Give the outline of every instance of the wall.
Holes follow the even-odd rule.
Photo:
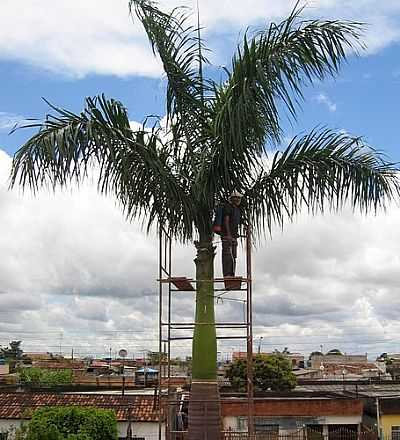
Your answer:
[[[315,369],[320,367],[321,363],[326,364],[335,364],[358,363],[368,363],[367,355],[314,355],[311,359],[311,369]]]
[[[273,416],[309,416],[313,417],[328,416],[356,416],[361,417],[363,412],[363,404],[360,400],[350,399],[287,399],[283,398],[275,399],[266,399],[255,400],[254,411],[255,415],[264,417]],[[247,404],[245,400],[233,399],[226,399],[222,401],[222,416],[241,416],[247,414]]]
[[[0,363],[0,375],[9,374],[9,365],[7,364],[1,365]]]
[[[14,432],[17,428],[21,426],[22,422],[21,420],[15,420],[11,419],[7,420],[1,420],[0,418],[0,433],[5,432]],[[9,435],[9,439],[11,440],[13,439],[13,435]]]
[[[380,420],[380,425],[381,431],[383,434],[383,440],[390,440],[391,438],[391,430],[392,426],[400,426],[400,414],[396,415],[381,415]]]
[[[279,425],[279,433],[282,435],[288,435],[294,431],[301,429],[305,425],[322,425],[327,427],[329,425],[360,425],[362,417],[361,416],[343,416],[309,417],[300,417],[296,416],[292,417],[262,417],[263,420],[272,425]],[[225,431],[231,429],[235,431],[240,429],[239,422],[240,417],[230,416],[225,416],[223,419],[223,426]]]
[[[131,424],[133,437],[143,437],[147,440],[158,440],[158,423],[152,422],[134,422]],[[128,426],[128,422],[119,422],[118,425],[119,437],[125,437],[127,433]],[[161,433],[162,431],[162,439],[165,439],[165,425],[163,423]]]
[[[143,437],[147,440],[158,440],[158,423],[150,422],[133,422],[131,426],[132,426],[132,430],[133,436]],[[14,419],[2,420],[0,418],[0,432],[14,431],[16,427],[17,428],[22,424],[21,420],[12,420]],[[128,422],[118,422],[118,432],[120,437],[125,437],[127,432]],[[162,439],[165,439],[165,426],[163,423],[162,428]],[[10,436],[10,440],[12,440],[14,436]],[[27,423],[30,421],[24,421]]]

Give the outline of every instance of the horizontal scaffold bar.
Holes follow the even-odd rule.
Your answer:
[[[228,339],[226,340],[233,339],[248,339],[248,336],[246,335],[233,335],[229,336],[218,336],[215,338],[220,339]],[[162,339],[162,342],[167,342],[175,340],[191,340],[194,338],[192,337],[186,336],[188,337],[183,336],[181,337],[172,337],[164,339]]]
[[[206,282],[221,283],[225,282],[226,278],[215,278],[211,280],[204,280],[200,279],[186,278],[187,281],[196,283],[197,282]],[[158,282],[166,283],[173,282],[177,277],[171,277],[169,278],[165,278],[157,279]],[[250,282],[251,280],[250,278],[240,277],[234,277],[240,279],[240,281],[245,282]],[[182,278],[183,277],[179,277],[178,278]]]
[[[180,327],[184,327],[198,325],[211,325],[227,327],[238,327],[247,326],[251,324],[249,323],[234,323],[230,322],[220,323],[208,323],[204,322],[194,323],[193,322],[187,323],[180,323],[172,322],[168,324],[167,322],[164,322],[160,325],[166,326],[171,325],[169,326]]]
[[[236,291],[240,291],[247,292],[247,289],[245,288],[235,289],[229,288],[231,289],[221,288],[214,288],[214,292],[219,292]],[[195,289],[186,289],[188,290],[182,289],[170,289],[172,293],[173,292],[187,292],[196,293]]]

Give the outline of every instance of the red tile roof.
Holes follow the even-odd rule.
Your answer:
[[[121,396],[106,394],[67,394],[45,393],[14,393],[0,392],[0,419],[11,419],[30,418],[34,410],[41,407],[52,406],[74,406],[93,407],[114,410],[118,421],[124,421],[128,420],[130,411],[132,421],[149,422],[158,422],[159,417],[157,403],[154,405],[154,396],[137,395]]]

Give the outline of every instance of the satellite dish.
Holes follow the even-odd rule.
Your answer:
[[[128,354],[127,350],[125,349],[121,349],[120,351],[119,349],[118,355],[119,353],[119,357],[124,358],[126,358]]]

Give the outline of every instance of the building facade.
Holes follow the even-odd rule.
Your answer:
[[[356,433],[361,430],[363,413],[363,404],[361,400],[341,397],[302,397],[275,397],[256,398],[254,404],[254,423],[256,432],[263,432],[267,431],[279,435],[291,435],[304,428],[317,432],[329,438],[336,432],[343,429],[350,430]],[[230,398],[222,400],[223,427],[225,431],[247,431],[247,399]]]

